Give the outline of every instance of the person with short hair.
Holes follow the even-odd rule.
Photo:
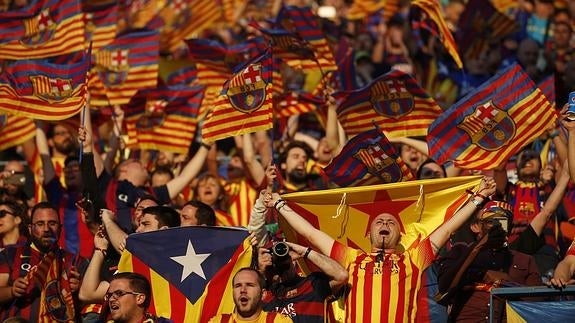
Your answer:
[[[136,230],[137,233],[155,231],[180,226],[180,216],[177,211],[170,207],[166,206],[152,206],[144,209],[138,228]]]
[[[263,323],[282,323],[293,322],[290,318],[279,313],[275,312],[267,312],[263,311],[263,304],[262,300],[263,294],[263,289],[265,285],[265,278],[256,269],[245,267],[238,270],[232,279],[233,297],[235,308],[233,313],[229,314],[220,314],[210,319],[209,323],[224,322],[240,322]]]
[[[151,301],[152,293],[150,283],[147,278],[140,274],[130,272],[116,273],[112,278],[108,289],[104,297],[111,320],[105,322],[118,323],[137,323],[135,322],[163,323],[172,322],[171,320],[161,317],[157,317],[151,314],[147,311]]]
[[[181,226],[192,226],[199,225],[216,226],[216,218],[215,211],[208,205],[202,202],[195,200],[191,200],[185,204],[180,211]]]

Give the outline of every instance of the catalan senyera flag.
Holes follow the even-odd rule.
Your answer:
[[[0,152],[6,149],[20,144],[34,137],[36,131],[36,127],[32,119],[19,116],[0,114]]]
[[[318,21],[318,17],[312,12],[310,7],[282,6],[276,18],[275,28],[287,30],[288,32],[296,34],[313,49],[317,63],[323,74],[337,69],[336,63],[331,49],[323,31],[320,27]]]
[[[102,4],[97,4],[92,2],[86,3],[83,3],[83,12],[85,33],[86,49],[92,42],[92,51],[96,52],[101,48],[113,42],[116,37],[117,30],[118,10],[118,4],[115,2],[110,2]]]
[[[388,133],[390,137],[409,136],[423,136],[427,134],[427,127],[442,113],[442,109],[436,103],[417,83],[413,77],[401,71],[393,70],[379,77],[363,88],[355,91],[337,92],[334,96],[344,98],[337,108],[339,120],[349,137],[373,129],[374,124]]]
[[[225,138],[267,129],[273,127],[272,118],[273,105],[272,94],[272,53],[268,51],[258,58],[249,62],[243,67],[228,81],[224,84],[222,93],[214,103],[214,109],[207,114],[202,130],[202,138],[209,142]]]
[[[518,30],[518,26],[511,18],[500,12],[492,5],[491,1],[475,0],[470,0],[466,5],[463,13],[462,13],[458,23],[458,31],[455,37],[461,53],[463,57],[470,58],[475,58],[482,54],[488,49],[490,41],[498,41]]]
[[[233,312],[234,307],[231,284],[233,276],[240,268],[251,266],[252,248],[247,239],[248,232],[242,229],[232,228],[198,226],[172,228],[153,232],[132,234],[127,238],[126,245],[118,266],[119,272],[134,272],[142,274],[150,280],[152,288],[152,300],[149,310],[159,316],[169,318],[175,322],[206,322],[216,314]]]
[[[9,11],[0,13],[0,50],[0,59],[21,60],[45,58],[84,50],[84,22],[81,10],[80,0],[35,0],[29,1],[28,5],[16,11]]]
[[[159,12],[158,16],[162,18],[163,24],[160,31],[162,40],[162,52],[173,52],[177,50],[178,46],[183,45],[183,41],[193,34],[197,34],[221,20],[223,16],[222,10],[218,1],[208,0],[167,0],[163,9]]]
[[[131,99],[129,104],[123,107],[126,118],[126,128],[129,139],[127,143],[128,147],[139,147],[140,149],[166,151],[186,154],[196,133],[198,112],[205,90],[205,86],[170,86],[141,90]]]
[[[380,130],[376,128],[357,135],[348,141],[341,151],[324,170],[332,182],[341,187],[364,186],[368,185],[392,183],[411,180],[415,177],[403,161],[394,147]]]
[[[401,230],[404,234],[401,239],[401,243],[406,249],[418,240],[426,237],[447,220],[466,202],[469,196],[465,191],[476,188],[482,179],[478,176],[462,176],[442,179],[420,180],[386,184],[293,193],[282,195],[290,207],[314,226],[345,245],[360,249],[367,253],[371,252],[369,239],[366,235],[369,230],[369,224],[372,219],[383,212],[390,213],[400,220]],[[304,244],[308,243],[304,238],[300,236],[280,217],[280,225],[289,240]]]
[[[458,53],[455,40],[444,19],[438,0],[415,0],[411,2],[411,13],[412,27],[413,29],[422,28],[428,30],[431,34],[439,39],[458,67],[462,69],[463,65]]]
[[[551,104],[545,96],[536,86],[523,69],[517,64],[513,64],[487,81],[481,86],[461,99],[441,115],[429,128],[427,139],[431,157],[441,164],[452,159],[455,166],[467,169],[492,169],[507,160],[556,122],[557,118],[556,113]]]
[[[53,120],[59,120],[66,119],[78,113],[84,106],[86,102],[86,93],[87,71],[89,67],[90,57],[87,53],[79,63],[55,64],[49,63],[45,60],[35,60],[17,61],[6,67],[0,77],[0,111],[18,116],[22,116],[34,119]]]
[[[90,89],[92,106],[108,106],[128,104],[131,98],[138,90],[156,87],[158,78],[159,40],[157,31],[138,30],[129,32],[119,36],[110,44],[101,48],[94,56],[93,60],[94,66],[92,71],[89,85]],[[104,99],[100,99],[102,94],[106,95]]]

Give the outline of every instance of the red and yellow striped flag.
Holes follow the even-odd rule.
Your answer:
[[[202,138],[208,142],[252,132],[269,129],[273,126],[272,121],[272,57],[269,51],[252,61],[238,71],[223,87],[222,95],[215,101],[213,110],[208,113],[202,129]]]
[[[19,145],[35,136],[36,128],[32,119],[18,116],[2,114],[0,117],[0,151],[1,151],[14,146]]]

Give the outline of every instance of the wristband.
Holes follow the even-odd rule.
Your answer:
[[[473,198],[472,197],[471,202],[476,206],[474,207],[479,208],[482,202],[479,201]]]
[[[211,149],[211,145],[204,142],[203,143],[202,141],[201,146],[207,148],[205,149],[209,150]]]
[[[305,252],[303,256],[304,259],[307,259],[312,250],[312,248],[310,247],[308,247]]]
[[[94,251],[99,251],[105,256],[107,255],[107,251],[105,249],[99,248],[95,248]]]
[[[286,201],[282,199],[279,199],[274,203],[274,207],[278,212],[284,205],[285,207]]]
[[[488,199],[487,198],[487,197],[479,193],[475,193],[474,195],[483,199],[484,200]]]

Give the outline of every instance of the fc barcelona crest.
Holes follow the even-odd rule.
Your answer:
[[[25,29],[25,36],[20,39],[20,43],[25,46],[37,46],[47,42],[51,40],[54,36],[56,29],[57,24],[54,21],[51,16],[49,7],[40,12],[37,16],[24,20],[23,22]]]
[[[55,102],[64,100],[68,98],[72,95],[73,90],[72,83],[72,79],[53,78],[43,75],[37,75],[35,76],[30,76],[30,81],[33,87],[35,96],[50,102]]]
[[[393,79],[384,79],[373,84],[370,88],[371,97],[370,100],[375,111],[379,114],[383,116],[395,119],[399,119],[404,116],[412,112],[414,108],[414,102],[413,97],[406,88],[403,82]]]
[[[369,173],[378,178],[384,183],[400,182],[402,178],[402,174],[400,166],[397,164],[395,159],[386,154],[383,148],[376,143],[365,148],[359,149],[357,153],[354,154],[354,158],[360,160],[366,167]]]
[[[127,79],[130,67],[129,62],[129,50],[118,48],[119,49],[102,50],[95,54],[96,69],[99,77],[105,85],[108,88],[122,85]]]
[[[236,110],[246,113],[251,113],[259,109],[264,103],[266,99],[266,87],[267,85],[262,76],[262,64],[251,64],[231,79],[226,93],[230,103]]]
[[[155,101],[147,102],[145,111],[143,116],[140,117],[136,123],[136,127],[141,130],[147,130],[163,125],[166,115],[165,110],[168,104],[168,102],[164,100],[157,100]]]
[[[515,136],[516,126],[514,122],[507,112],[497,107],[491,100],[476,107],[472,113],[464,118],[463,122],[457,125],[458,128],[466,132],[471,139],[471,142],[488,151],[498,150],[505,145]]]

